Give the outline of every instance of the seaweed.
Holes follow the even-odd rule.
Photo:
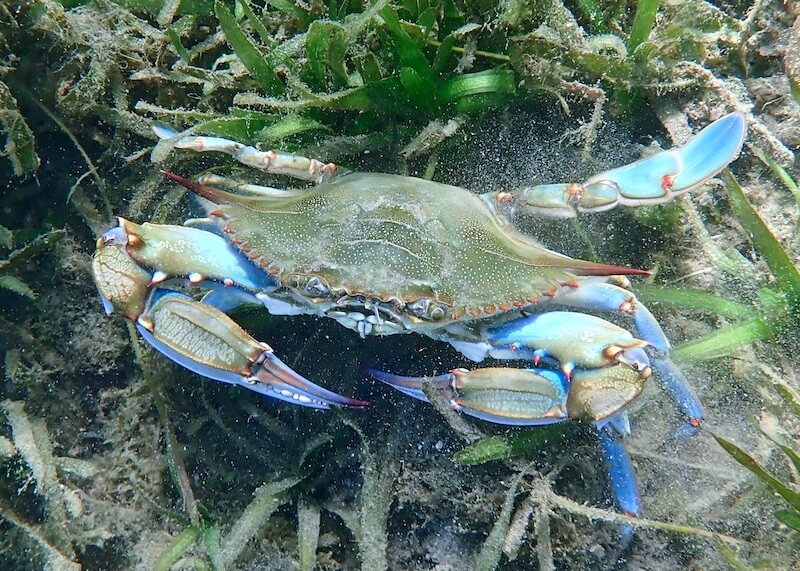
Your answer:
[[[73,491],[60,481],[58,475],[58,463],[53,451],[53,447],[44,421],[39,418],[31,418],[25,413],[23,402],[7,400],[0,403],[2,409],[12,430],[14,447],[24,460],[30,470],[37,493],[45,499],[45,516],[43,525],[37,526],[25,522],[13,512],[11,507],[6,505],[4,499],[0,508],[0,517],[12,523],[37,545],[40,547],[49,568],[60,570],[73,570],[80,569],[70,537],[69,518],[80,515],[81,507],[80,501]]]
[[[321,511],[319,507],[310,502],[302,499],[298,501],[297,511],[298,527],[298,567],[300,571],[311,571],[316,563],[316,556],[319,540]]]
[[[43,250],[50,247],[66,236],[66,232],[62,230],[53,230],[39,235],[22,246],[12,251],[5,260],[0,260],[0,287],[32,300],[36,300],[36,293],[21,279],[9,272],[17,270],[24,264]],[[14,232],[4,227],[0,227],[0,246],[7,249],[14,247],[16,241]]]
[[[14,174],[18,177],[33,173],[39,168],[40,160],[36,152],[34,133],[27,124],[18,108],[17,102],[6,85],[0,80],[0,132],[6,134],[5,155],[11,162]]]

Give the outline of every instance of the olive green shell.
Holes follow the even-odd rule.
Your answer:
[[[333,292],[387,301],[394,299],[406,304],[421,299],[432,299],[449,306],[453,319],[467,312],[491,312],[529,304],[544,293],[552,293],[560,284],[573,281],[575,275],[612,273],[609,266],[575,260],[547,250],[514,229],[508,222],[498,217],[480,197],[462,188],[414,178],[386,174],[348,173],[308,190],[292,191],[281,197],[239,196],[216,190],[212,197],[218,204],[208,210],[222,222],[224,234],[258,265],[276,276],[284,286],[291,287],[314,275],[324,280]]]

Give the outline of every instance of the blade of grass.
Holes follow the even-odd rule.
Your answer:
[[[192,128],[192,132],[228,138],[236,140],[244,143],[251,143],[259,140],[259,134],[265,129],[279,122],[282,116],[276,114],[272,115],[264,114],[260,114],[264,117],[223,117],[214,119],[200,123]]]
[[[780,521],[789,527],[796,531],[800,532],[800,512],[793,510],[780,510],[775,513],[775,517]]]
[[[0,261],[0,272],[5,273],[13,270],[28,262],[33,257],[56,243],[67,236],[66,230],[58,230],[50,231],[39,235],[29,242],[15,250],[5,259]]]
[[[219,528],[215,525],[203,526],[201,537],[206,548],[206,551],[211,562],[214,571],[224,571],[225,567],[221,558],[220,537],[220,533]]]
[[[768,472],[746,452],[731,442],[712,432],[710,432],[712,436],[720,445],[727,452],[738,462],[757,476],[763,482],[782,497],[786,502],[796,510],[800,511],[800,495],[789,488]]]
[[[735,551],[721,540],[715,538],[713,542],[714,546],[729,566],[732,571],[753,571],[753,567],[741,561],[736,555]]]
[[[167,547],[158,558],[153,567],[153,571],[169,571],[174,563],[196,543],[201,533],[201,527],[198,525],[191,525],[178,535]]]
[[[800,272],[761,217],[752,207],[746,197],[742,188],[732,174],[727,169],[720,174],[723,181],[730,194],[732,207],[738,221],[750,235],[757,252],[762,256],[776,279],[778,286],[785,295],[791,311],[796,315],[800,313]]]
[[[701,290],[655,285],[649,285],[643,284],[636,287],[636,295],[644,303],[650,305],[656,303],[675,309],[706,311],[710,313],[731,319],[740,319],[753,314],[753,308]]]
[[[233,101],[235,105],[250,105],[274,109],[293,110],[297,111],[309,108],[347,109],[361,111],[375,110],[383,114],[396,113],[406,115],[415,114],[410,107],[405,91],[402,87],[398,77],[389,77],[357,88],[347,89],[331,94],[322,94],[304,93],[305,98],[297,100],[288,100],[284,98],[264,97],[251,93],[239,93],[235,95]]]
[[[180,58],[185,64],[189,64],[191,57],[187,49],[182,45],[178,32],[173,28],[171,27],[166,30],[166,34],[177,54]]]
[[[338,88],[347,85],[348,77],[344,62],[347,49],[347,33],[343,26],[337,23],[328,21],[316,21],[311,24],[306,35],[305,49],[308,62],[308,68],[313,77],[314,83],[319,89],[325,85],[326,77],[325,68],[329,70]]]
[[[609,29],[603,17],[603,13],[599,4],[596,0],[575,0],[576,7],[582,17],[588,20],[591,31],[595,34],[604,34],[609,32]]]
[[[298,5],[292,0],[268,0],[267,4],[272,6],[282,13],[289,15],[300,20],[305,24],[307,23],[309,17],[309,13]]]
[[[503,542],[507,534],[517,495],[518,488],[524,476],[533,466],[529,465],[514,477],[505,496],[501,509],[496,521],[484,542],[472,566],[475,571],[491,571],[497,568],[501,560]]]
[[[794,415],[800,418],[800,399],[789,386],[779,379],[773,385],[776,391],[783,400],[786,405],[791,409]]]
[[[549,442],[561,439],[571,430],[567,424],[522,430],[504,436],[495,436],[480,440],[455,453],[453,457],[454,461],[463,466],[473,466],[496,460],[501,460],[534,452],[540,449]]]
[[[434,100],[432,96],[434,92],[430,90],[431,85],[413,68],[409,67],[404,67],[399,70],[399,75],[400,81],[413,102],[424,112],[429,113],[433,112]]]
[[[104,181],[88,153],[83,147],[77,137],[62,120],[30,92],[24,92],[28,99],[38,107],[54,123],[64,132],[73,143],[83,158],[89,170],[95,181],[101,201],[103,205],[103,212],[109,220],[113,214],[111,204]],[[70,201],[70,192],[67,196],[66,202]]]
[[[248,0],[236,0],[236,3],[242,11],[250,24],[256,32],[264,45],[271,48],[275,43],[262,21],[256,16],[251,7]]]
[[[255,490],[253,499],[232,527],[222,543],[220,554],[220,558],[225,568],[231,568],[249,541],[254,538],[263,525],[275,511],[288,500],[285,492],[302,480],[303,476],[286,478],[282,480],[263,484]]]
[[[0,275],[0,288],[10,291],[33,300],[37,299],[37,294],[24,282],[15,276],[7,275]]]
[[[755,317],[738,324],[734,325],[682,344],[674,349],[671,353],[672,359],[676,361],[701,361],[733,355],[737,349],[756,341],[770,338],[775,333],[775,329],[760,317]]]
[[[197,504],[186,467],[182,452],[183,448],[179,443],[170,419],[166,401],[162,393],[160,383],[160,377],[156,376],[146,360],[134,325],[129,321],[126,326],[136,362],[144,377],[153,399],[163,429],[168,454],[166,456],[167,466],[172,479],[181,496],[184,511],[189,517],[193,524],[197,524],[200,520]]]
[[[659,0],[639,0],[636,10],[627,45],[629,54],[633,56],[637,47],[646,41],[654,25],[659,2]]]
[[[433,62],[432,68],[435,74],[442,74],[445,70],[448,61],[456,43],[456,38],[453,34],[449,34],[438,46],[438,49]],[[429,44],[432,40],[428,40]]]
[[[35,140],[33,132],[27,124],[18,108],[17,102],[6,85],[0,81],[0,133],[6,133],[5,154],[12,163],[14,175],[19,177],[36,171],[41,163],[35,149]]]
[[[327,126],[312,119],[307,118],[295,115],[291,115],[282,119],[276,123],[266,127],[258,133],[258,139],[267,142],[275,142],[291,136],[311,131],[327,131],[331,130]]]
[[[15,526],[39,547],[46,558],[48,565],[44,568],[60,571],[79,571],[83,568],[68,555],[61,552],[57,546],[50,542],[48,538],[44,536],[41,528],[27,523],[11,511],[9,506],[5,505],[5,500],[0,499],[0,521],[4,521],[11,525]]]
[[[384,22],[394,45],[396,55],[398,62],[398,67],[409,67],[415,70],[422,80],[428,84],[432,91],[433,85],[432,76],[432,72],[427,59],[424,53],[416,43],[402,27],[397,15],[393,8],[388,6],[380,11],[380,15]]]
[[[273,70],[273,66],[261,53],[240,28],[233,13],[221,0],[217,0],[214,5],[217,18],[228,43],[244,66],[269,94],[277,94],[284,92],[284,86]]]
[[[443,83],[439,90],[438,94],[442,102],[446,103],[472,95],[488,93],[500,93],[513,96],[516,88],[514,74],[509,70],[496,69],[457,76]]]
[[[766,165],[770,168],[778,179],[784,184],[794,197],[799,209],[800,207],[800,188],[795,180],[788,174],[786,170],[775,162],[770,156],[766,155],[762,149],[756,147],[752,147],[753,153]]]
[[[297,509],[298,529],[298,566],[301,571],[311,571],[316,563],[316,553],[319,541],[320,523],[320,508],[316,505],[302,499],[298,503]]]
[[[513,95],[517,89],[513,71],[496,69],[457,76],[447,81],[440,86],[437,92],[437,99],[443,104],[453,104],[457,111],[467,111],[480,110],[500,105]]]
[[[794,466],[797,471],[800,472],[800,456],[791,448],[781,443],[774,438],[770,435],[762,430],[760,431],[763,435],[774,444],[783,451],[783,452],[790,460]]]

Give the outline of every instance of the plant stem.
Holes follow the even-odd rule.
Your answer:
[[[506,55],[479,50],[474,51],[475,56],[494,61],[505,63],[511,63],[511,57]],[[426,44],[437,48],[441,46],[442,42],[430,38],[426,40]],[[461,47],[453,46],[451,51],[461,54],[465,53],[465,48]]]
[[[194,525],[199,524],[200,518],[196,502],[180,448],[169,418],[166,404],[161,393],[159,384],[150,372],[145,362],[134,326],[129,321],[128,330],[136,361],[143,373],[147,385],[153,397],[156,408],[164,430],[168,452],[169,465],[174,476],[182,497],[185,511]]]

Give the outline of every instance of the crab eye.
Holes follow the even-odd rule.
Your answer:
[[[430,318],[435,321],[439,321],[443,319],[445,317],[445,313],[443,309],[440,307],[436,306],[431,310],[430,314]]]
[[[408,311],[412,314],[418,317],[422,318],[426,317],[427,313],[428,304],[428,300],[424,299],[420,299],[408,305]]]
[[[305,288],[307,293],[314,296],[318,297],[327,296],[330,290],[326,283],[320,278],[315,276],[310,279],[307,283]]]

